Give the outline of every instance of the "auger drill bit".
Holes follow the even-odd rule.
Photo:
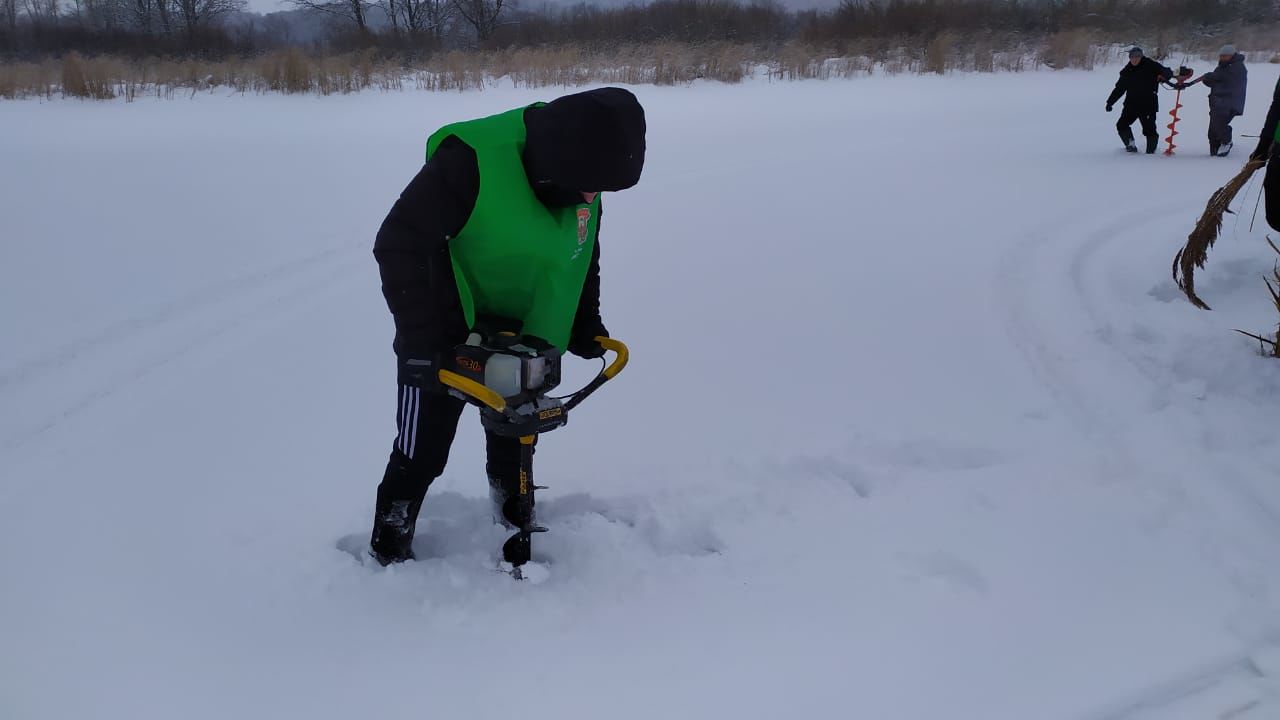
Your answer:
[[[534,520],[534,502],[533,491],[545,488],[528,484],[526,480],[521,487],[522,493],[507,498],[502,507],[502,514],[508,525],[518,529],[502,546],[503,559],[513,566],[512,575],[515,579],[523,579],[522,566],[531,560],[531,538],[533,534],[547,532],[548,528],[536,524]]]

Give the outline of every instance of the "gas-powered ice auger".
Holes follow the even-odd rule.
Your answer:
[[[502,545],[503,559],[512,566],[511,575],[523,580],[522,566],[531,559],[531,536],[549,529],[536,524],[534,512],[534,491],[545,488],[534,485],[532,462],[536,436],[566,425],[570,411],[624,369],[629,359],[628,347],[617,339],[598,337],[594,340],[616,356],[592,381],[578,391],[563,397],[546,396],[561,382],[561,351],[515,334],[502,332],[484,336],[474,332],[466,344],[457,346],[451,369],[438,370],[439,381],[455,396],[479,407],[484,428],[497,436],[519,438],[521,450],[517,491],[506,496],[500,507],[501,518],[515,533]]]

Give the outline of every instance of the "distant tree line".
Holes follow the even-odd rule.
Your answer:
[[[292,46],[323,53],[369,47],[400,55],[428,54],[450,49],[544,47],[568,44],[602,49],[626,44],[730,42],[770,45],[796,40],[820,44],[872,38],[897,38],[927,43],[938,34],[984,32],[1042,34],[1089,28],[1129,38],[1164,28],[1210,27],[1229,23],[1262,24],[1280,22],[1277,0],[845,0],[831,11],[791,11],[771,0],[662,0],[613,8],[581,4],[569,7],[518,7],[513,0],[287,0],[297,11],[262,15],[244,12],[246,0],[0,0],[0,56],[11,58],[53,57],[67,52],[216,57],[256,54]]]
[[[982,31],[1036,33],[1043,34],[1079,29],[1093,29],[1120,34],[1143,34],[1157,29],[1220,25],[1228,23],[1274,23],[1280,16],[1276,0],[859,0],[844,0],[834,12],[816,19],[809,27],[810,34],[818,38],[932,37],[944,31],[967,33]]]

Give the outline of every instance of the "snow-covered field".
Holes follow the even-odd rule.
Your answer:
[[[490,568],[504,532],[489,525],[479,423],[469,413],[448,470],[429,495],[413,565],[371,569],[336,547],[368,533],[373,497],[395,431],[392,332],[369,247],[381,218],[420,163],[426,135],[438,125],[554,95],[527,91],[334,97],[216,97],[132,103],[0,103],[0,136],[0,717],[6,720],[302,718],[869,718],[877,720],[1160,720],[1280,718],[1280,444],[1275,436],[1280,367],[1231,329],[1265,331],[1276,323],[1261,278],[1273,265],[1262,227],[1248,228],[1258,186],[1250,188],[1200,282],[1216,313],[1194,311],[1169,280],[1169,264],[1209,194],[1239,168],[1252,139],[1232,159],[1207,158],[1203,87],[1188,93],[1178,158],[1123,155],[1103,105],[1118,70],[636,89],[649,112],[649,165],[638,189],[608,197],[602,237],[605,322],[633,348],[633,365],[539,446],[540,515],[553,530],[536,541],[553,574],[544,584],[517,584]],[[1257,133],[1278,69],[1254,64],[1252,102],[1236,133]]]

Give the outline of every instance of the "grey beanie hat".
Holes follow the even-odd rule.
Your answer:
[[[1219,55],[1222,56],[1232,56],[1234,57],[1237,53],[1237,48],[1232,44],[1228,44],[1223,46],[1220,50]]]
[[[1142,57],[1146,55],[1144,53],[1141,47],[1133,46],[1128,52],[1128,56],[1132,58],[1136,55],[1137,56]]]

